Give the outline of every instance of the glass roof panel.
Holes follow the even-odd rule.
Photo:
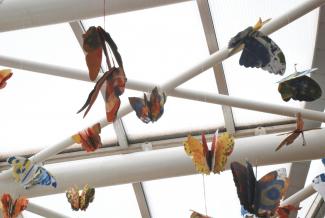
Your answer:
[[[255,24],[260,16],[263,20],[270,18],[275,18],[289,10],[305,0],[293,0],[277,2],[271,1],[257,1],[259,0],[244,1],[228,0],[230,1],[210,0],[210,4],[214,21],[218,42],[221,48],[227,47],[229,40],[240,31]],[[276,82],[280,80],[281,76],[272,75],[261,69],[250,69],[240,66],[238,62],[240,55],[239,53],[223,62],[230,95],[233,96],[265,102],[273,102],[271,103],[299,107],[303,105],[295,101],[283,102],[280,95],[277,90],[278,85]],[[297,70],[303,70],[311,67],[314,49],[318,16],[318,10],[314,10],[301,18],[272,34],[271,37],[279,46],[285,54],[287,66],[285,76],[294,72],[294,64],[298,63]],[[290,119],[286,117],[252,111],[233,108],[234,117],[236,126],[255,124],[258,122],[278,121]]]
[[[65,193],[33,198],[29,200],[34,203],[61,213],[70,217],[86,218],[93,217],[101,217],[136,218],[141,218],[140,210],[139,210],[136,198],[131,184],[125,184],[127,185],[122,185],[99,188],[96,188],[95,193],[95,198],[86,211],[73,211],[65,195]],[[40,216],[34,214],[26,211],[22,213],[28,218],[39,218]]]
[[[222,172],[221,175],[212,175],[204,177],[205,183],[203,183],[203,175],[195,175],[164,179],[145,182],[143,183],[146,196],[148,201],[152,216],[156,218],[173,217],[189,217],[191,208],[201,213],[205,214],[204,191],[204,184],[205,184],[208,215],[214,217],[240,217],[240,204],[238,199],[235,185],[233,181],[232,173],[229,171]],[[289,173],[290,164],[280,164],[258,167],[257,170],[258,178],[273,170],[284,167],[286,168],[288,175]]]
[[[80,69],[87,70],[84,54],[68,22],[60,24],[46,26],[0,33],[0,45],[1,49],[0,54],[17,58],[25,59],[38,62]]]
[[[2,155],[6,155],[32,153],[42,148],[53,145],[83,129],[105,117],[105,108],[103,98],[99,96],[92,109],[85,119],[82,118],[83,114],[75,114],[84,103],[88,95],[94,84],[92,83],[41,74],[38,74],[23,70],[13,69],[13,74],[12,78],[8,80],[6,88],[1,90],[0,101],[4,102],[1,107],[0,120],[0,129],[2,129],[3,133],[0,139],[0,144],[5,145],[1,149]],[[109,142],[116,143],[116,136],[114,131],[110,131],[110,126],[107,130],[103,129],[103,140]]]

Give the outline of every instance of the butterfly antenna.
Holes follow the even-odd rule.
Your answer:
[[[304,136],[304,132],[302,130],[301,135],[302,133],[303,144],[301,145],[305,146],[306,145],[306,141]]]

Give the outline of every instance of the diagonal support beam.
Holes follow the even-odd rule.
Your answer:
[[[70,217],[63,214],[58,213],[58,212],[41,206],[36,204],[29,201],[28,205],[26,209],[28,211],[44,217],[59,218],[70,218]]]
[[[161,86],[159,87],[163,90],[168,94],[174,89],[181,84],[205,71],[207,69],[231,56],[231,49],[225,48],[215,53],[210,56],[205,60],[201,62],[189,69],[185,71]],[[287,25],[305,14],[318,7],[325,3],[325,0],[309,0],[300,5],[299,5],[288,12],[277,18],[272,20],[261,29],[261,31],[268,35],[277,30]],[[53,146],[45,149],[40,152],[32,157],[31,160],[35,162],[42,162],[51,157],[55,155],[74,143],[70,136],[69,138],[64,140],[63,142]],[[315,120],[325,120],[325,117],[323,113],[299,109],[281,106],[282,110],[283,108],[290,109],[285,113],[290,116],[294,116],[297,112],[301,112],[303,116],[308,119],[313,119],[318,118]],[[132,109],[130,105],[123,107],[121,107],[118,114],[118,119],[125,115],[132,111]],[[11,169],[0,174],[0,178],[9,178]],[[103,127],[109,124],[105,119],[99,121]],[[259,106],[272,106],[272,104],[265,104],[259,103]],[[222,96],[222,98],[226,99],[231,97]],[[257,108],[257,107],[251,104],[252,108]],[[262,108],[266,110],[269,110],[269,108]],[[210,96],[212,100],[213,96]],[[278,112],[283,115],[282,112]]]
[[[151,218],[149,205],[148,204],[143,187],[142,183],[141,182],[137,182],[132,184],[136,197],[141,214],[142,218]]]
[[[210,54],[217,52],[219,49],[219,47],[215,30],[208,0],[197,0],[197,4],[199,11],[205,35],[206,40]],[[212,67],[214,72],[218,90],[218,93],[225,95],[229,95],[226,79],[223,68],[222,63],[218,63],[220,64],[216,64]],[[235,127],[233,115],[231,107],[223,105],[222,107],[224,118],[226,128],[228,132],[233,133],[235,132]]]

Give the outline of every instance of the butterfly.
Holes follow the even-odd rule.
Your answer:
[[[101,138],[100,137],[99,133],[101,132],[101,128],[100,123],[98,123],[94,125],[93,126],[82,131],[77,134],[73,135],[72,138],[76,144],[77,143],[78,143],[82,145],[82,148],[88,152],[91,152],[96,150],[97,149],[102,146]]]
[[[225,165],[227,161],[227,157],[232,153],[234,146],[234,140],[233,136],[226,132],[218,136],[218,132],[216,132],[213,138],[212,143],[211,150],[208,149],[206,138],[204,133],[201,134],[202,142],[198,140],[190,135],[188,136],[187,140],[183,143],[186,154],[191,157],[195,165],[197,171],[208,175],[212,172],[215,173],[219,173],[225,169]]]
[[[116,119],[118,110],[121,103],[119,98],[124,92],[127,79],[124,72],[122,59],[118,51],[116,44],[108,33],[100,27],[95,27],[91,26],[83,36],[84,40],[83,48],[87,52],[86,59],[89,70],[91,80],[95,80],[98,74],[101,64],[101,55],[103,50],[106,57],[106,62],[108,66],[109,70],[103,74],[101,78],[97,82],[93,90],[89,94],[87,99],[85,103],[82,107],[77,113],[79,113],[85,109],[84,118],[91,108],[95,101],[98,95],[101,88],[104,84],[106,85],[105,94],[105,104],[107,121],[112,122]],[[108,44],[108,48],[106,47],[106,43]],[[114,60],[116,60],[118,67],[116,64]],[[113,54],[110,57],[109,54]]]
[[[277,44],[266,35],[259,31],[258,31],[268,20],[263,22],[260,18],[254,27],[249,27],[244,30],[240,32],[234,37],[229,41],[228,47],[233,49],[230,53],[235,53],[241,46],[243,43],[244,47],[238,64],[248,67],[253,67],[262,68],[270,73],[283,75],[286,68],[286,64],[285,57],[283,53]]]
[[[164,105],[166,101],[167,97],[166,97],[165,93],[159,93],[158,89],[156,86],[151,92],[150,96],[149,101],[147,96],[145,93],[143,99],[136,97],[129,97],[129,101],[138,118],[145,123],[154,122],[158,120],[162,115],[164,111]]]
[[[317,176],[313,179],[312,184],[313,188],[321,195],[324,200],[325,198],[325,174],[323,173]]]
[[[296,207],[292,205],[285,205],[287,206],[279,207],[277,208],[276,213],[278,218],[289,218],[290,212],[293,211],[297,211],[302,208],[298,207]]]
[[[314,68],[300,72],[297,72],[296,68],[294,73],[286,77],[279,81],[278,90],[281,95],[281,96],[284,101],[288,101],[292,98],[294,100],[305,101],[309,101],[307,102],[313,101],[321,97],[322,93],[322,92],[321,88],[317,82],[310,77],[305,75],[317,70],[317,68]]]
[[[13,178],[14,176],[16,182],[20,182],[25,189],[27,189],[35,185],[44,185],[48,186],[51,185],[51,186],[56,188],[57,184],[56,180],[55,179],[45,168],[41,167],[41,165],[32,163],[28,158],[21,157],[17,157],[13,156],[8,158],[7,161],[13,168]]]
[[[2,214],[3,218],[15,218],[19,216],[23,210],[25,210],[28,204],[28,201],[26,197],[20,197],[14,201],[13,200],[10,195],[11,194],[4,193],[2,196],[1,200],[2,206]]]
[[[88,208],[89,204],[90,203],[94,200],[95,190],[94,188],[91,188],[87,185],[86,184],[81,192],[81,194],[79,194],[79,190],[77,187],[73,187],[69,189],[66,193],[66,198],[67,196],[68,201],[71,205],[71,208],[76,211],[80,210],[84,210],[84,211]]]
[[[284,197],[286,191],[288,186],[288,180],[286,176],[285,168],[280,169],[269,173],[263,176],[260,180],[256,180],[253,170],[252,166],[247,160],[247,165],[246,167],[238,162],[232,162],[230,166],[232,172],[235,185],[237,189],[237,193],[241,204],[246,211],[259,217],[269,217],[274,215],[279,205],[280,200]]]
[[[4,88],[5,87],[7,83],[5,82],[14,74],[11,71],[11,69],[3,69],[5,70],[0,70],[0,89]]]
[[[212,217],[204,215],[201,214],[197,212],[192,210],[192,214],[191,214],[190,218],[212,218]]]

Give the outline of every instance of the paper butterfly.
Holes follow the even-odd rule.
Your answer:
[[[20,157],[16,157],[14,156],[9,158],[8,157],[7,161],[13,168],[13,177],[15,178],[16,182],[20,182],[25,189],[27,189],[35,185],[44,185],[48,186],[51,185],[51,186],[56,188],[57,184],[57,183],[55,179],[45,168],[41,167],[41,165],[37,164],[33,164],[28,158]]]
[[[88,208],[89,204],[90,203],[94,200],[95,190],[94,188],[91,188],[87,185],[86,184],[81,192],[81,194],[79,194],[79,190],[77,187],[73,187],[69,189],[66,193],[66,196],[68,200],[71,205],[71,208],[76,211],[80,210],[84,210],[84,211]]]
[[[201,214],[195,211],[192,211],[192,213],[190,217],[191,218],[212,218],[212,217],[204,215]]]
[[[3,69],[5,70],[0,70],[0,89],[4,88],[5,87],[7,83],[6,82],[12,75],[12,73],[10,69]]]
[[[286,173],[285,168],[270,172],[257,181],[253,171],[252,166],[248,161],[246,167],[238,162],[233,162],[230,164],[233,177],[237,189],[237,193],[241,204],[248,212],[255,215],[259,217],[269,217],[274,215],[279,205],[280,200],[284,197],[286,191],[288,186],[288,180],[286,177]]]
[[[296,207],[292,205],[285,205],[287,206],[279,207],[278,206],[276,213],[278,218],[289,218],[290,212],[293,211],[297,211],[302,208],[298,207]]]
[[[94,88],[90,93],[85,103],[82,107],[77,113],[79,113],[85,109],[84,118],[91,108],[95,101],[104,83],[106,84],[105,97],[106,116],[108,122],[112,122],[116,119],[118,110],[120,106],[120,101],[119,96],[123,94],[125,89],[125,86],[127,79],[124,72],[122,59],[118,51],[118,49],[115,43],[108,33],[104,31],[101,27],[90,27],[87,32],[83,35],[84,39],[84,49],[87,53],[86,59],[89,70],[91,80],[95,80],[98,74],[101,65],[101,61],[102,49],[106,57],[106,62],[108,66],[109,70],[103,74],[103,75],[97,82]],[[108,44],[108,48],[106,47],[106,43]],[[109,54],[113,54],[110,58]],[[117,62],[118,66],[116,64],[114,60]]]
[[[288,101],[292,98],[294,100],[305,101],[310,102],[315,100],[321,97],[322,93],[322,92],[321,88],[317,82],[310,77],[305,75],[317,70],[317,68],[313,68],[313,69],[306,70],[301,72],[297,72],[296,68],[294,73],[292,74],[279,81],[278,90],[280,92],[281,96],[284,101]]]
[[[20,197],[14,201],[12,199],[10,195],[6,193],[5,192],[2,196],[1,200],[2,206],[2,214],[3,218],[16,218],[20,215],[23,210],[25,210],[28,204],[28,199],[27,201],[26,197]]]
[[[150,95],[149,102],[146,94],[144,94],[144,99],[143,99],[136,97],[129,97],[129,101],[138,118],[145,123],[154,122],[158,120],[162,115],[164,111],[164,105],[166,101],[166,97],[165,93],[159,93],[157,87],[155,87],[152,91]]]
[[[313,188],[321,195],[324,200],[325,200],[325,174],[324,173],[317,176],[313,179],[312,184]]]
[[[102,146],[102,144],[100,136],[101,128],[100,123],[98,123],[94,125],[93,126],[82,131],[77,134],[73,135],[72,138],[76,144],[77,143],[78,143],[82,145],[82,148],[88,152],[90,152],[94,151],[100,147]]]
[[[262,68],[270,73],[283,75],[286,68],[286,64],[285,57],[283,53],[276,43],[272,40],[266,35],[259,31],[258,31],[268,20],[264,22],[260,19],[254,27],[249,27],[243,31],[238,33],[236,36],[231,39],[229,43],[228,48],[233,48],[233,52],[237,51],[244,43],[244,47],[238,64],[248,67],[253,67]]]
[[[211,150],[208,149],[206,138],[204,133],[202,133],[202,143],[198,140],[190,135],[188,136],[187,141],[184,142],[184,147],[186,154],[190,156],[195,165],[197,171],[208,175],[212,172],[215,173],[219,173],[225,169],[225,165],[227,161],[227,157],[232,153],[234,145],[234,139],[229,133],[225,132],[218,136],[218,132],[216,132],[213,138],[212,143]]]

